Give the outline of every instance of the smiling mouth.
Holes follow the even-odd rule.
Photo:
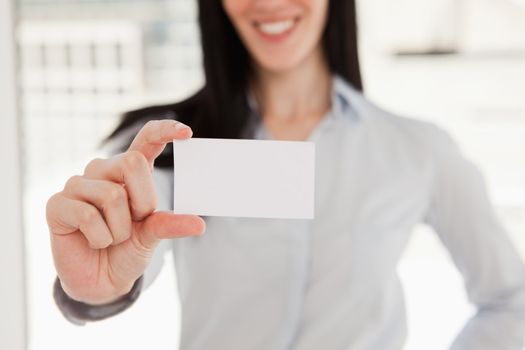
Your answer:
[[[284,20],[277,21],[259,22],[255,22],[254,24],[258,31],[267,36],[276,37],[290,32],[294,29],[296,25],[300,18],[291,18]]]

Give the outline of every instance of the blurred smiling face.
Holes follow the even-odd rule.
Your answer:
[[[321,39],[326,21],[329,0],[222,0],[223,7],[253,59],[259,67],[272,72],[282,72],[294,68],[318,50],[321,50]]]

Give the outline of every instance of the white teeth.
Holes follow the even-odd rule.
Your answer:
[[[258,26],[261,31],[266,34],[271,35],[278,35],[283,33],[287,31],[292,28],[294,24],[294,20],[290,18],[290,20],[281,21],[277,22],[265,23],[260,23]]]

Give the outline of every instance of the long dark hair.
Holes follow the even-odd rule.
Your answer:
[[[148,107],[125,113],[119,125],[109,137],[113,138],[130,126],[153,119],[174,118],[192,127],[195,137],[226,138],[240,138],[250,113],[247,96],[250,66],[250,57],[223,8],[221,0],[199,0],[199,21],[205,79],[205,85],[196,93],[184,101],[172,104]],[[359,66],[355,0],[329,0],[327,24],[323,36],[323,48],[331,72],[340,76],[358,90],[363,90]],[[173,167],[172,149],[168,147],[157,159],[155,165],[161,167]]]

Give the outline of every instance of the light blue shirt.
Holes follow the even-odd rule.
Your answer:
[[[249,349],[274,350],[288,349],[301,350],[402,350],[406,334],[405,308],[402,289],[396,267],[415,224],[425,222],[433,227],[448,250],[465,281],[470,301],[477,306],[477,313],[466,325],[452,346],[453,350],[522,350],[525,331],[525,268],[495,215],[479,171],[462,156],[458,148],[446,133],[430,123],[395,116],[375,106],[341,79],[333,78],[332,111],[319,124],[308,139],[316,143],[315,220],[289,220],[212,217],[207,218],[207,232],[203,236],[162,242],[145,274],[145,287],[154,280],[162,265],[164,254],[171,253],[174,257],[182,308],[181,350],[245,350]],[[156,169],[155,176],[161,209],[172,209],[172,172]],[[268,139],[269,135],[259,119],[255,119],[255,138]]]

